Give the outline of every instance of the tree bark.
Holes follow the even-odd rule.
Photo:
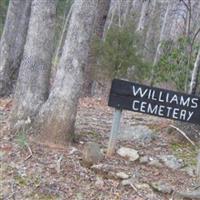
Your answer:
[[[148,16],[148,12],[149,8],[150,0],[143,0],[142,9],[141,8],[141,13],[139,21],[137,28],[137,30],[135,31],[139,32],[143,32],[144,28],[145,27]]]
[[[151,87],[154,83],[155,77],[155,67],[160,59],[160,58],[162,54],[162,42],[167,40],[168,39],[169,39],[171,25],[170,22],[171,15],[170,12],[172,9],[174,5],[174,0],[172,0],[168,2],[166,11],[164,17],[162,26],[161,30],[160,35],[158,46],[157,46],[155,55],[152,67],[150,82]]]
[[[31,6],[32,0],[10,0],[9,6],[8,8],[6,20],[0,44],[0,96],[4,96],[9,94],[12,92],[13,86],[17,78],[19,68],[21,60],[23,54],[24,46],[26,39],[27,31],[29,22]]]
[[[55,59],[56,65],[61,55],[64,44],[64,43],[66,36],[68,28],[69,20],[70,20],[73,7],[71,5],[71,7],[66,18],[64,23],[63,26],[61,35],[58,45],[55,55]]]
[[[103,34],[103,38],[107,37],[106,36],[107,31],[110,29],[111,25],[118,25],[120,27],[127,23],[130,20],[131,16],[128,16],[129,17],[127,21],[127,14],[128,15],[129,15],[131,11],[132,6],[131,3],[133,3],[132,0],[109,0],[110,4],[108,12],[108,16],[105,23]]]
[[[57,1],[47,0],[37,1],[39,0],[34,0],[32,4],[31,14],[28,33],[27,34],[27,40],[25,46],[23,57],[20,68],[14,100],[13,110],[12,114],[13,124],[18,120],[25,119],[28,117],[32,118],[38,111],[40,107],[46,100],[48,96],[49,82],[51,61],[53,53],[53,44],[55,23],[56,11],[56,7]]]
[[[156,37],[157,39],[156,34],[158,34],[158,25],[160,21],[160,9],[157,0],[153,0],[152,3],[152,11],[150,12],[148,28],[147,31],[144,45],[143,54],[144,57],[147,61],[152,62],[153,55],[155,55],[154,48],[155,50]]]
[[[98,4],[97,11],[96,19],[95,20],[94,35],[100,39],[102,39],[103,38],[104,28],[106,21],[110,5],[110,0],[100,0]],[[92,76],[92,69],[96,63],[96,59],[94,54],[92,50],[89,51],[88,65],[84,72],[84,76],[83,91],[83,96],[91,96],[92,84],[93,83]]]
[[[75,119],[77,111],[77,105],[83,82],[83,76],[84,72],[87,62],[89,49],[89,45],[94,26],[94,21],[97,7],[98,3],[98,0],[92,0],[88,1],[82,0],[75,0],[73,7],[73,10],[64,47],[63,51],[58,67],[57,73],[53,85],[52,90],[47,101],[42,107],[36,119],[34,127],[38,134],[36,138],[40,141],[46,143],[53,143],[59,145],[64,145],[73,140],[74,133],[74,127]]]
[[[119,1],[120,0],[110,0],[110,8],[109,8],[107,20],[106,20],[103,34],[103,38],[107,37],[106,36],[107,31],[109,30],[111,26],[114,22],[114,19],[116,15],[117,9],[117,5]]]
[[[190,85],[189,94],[195,94],[196,92],[197,87],[198,83],[198,79],[200,67],[200,48],[196,59],[196,60],[194,64],[194,67],[192,73]]]
[[[143,1],[141,0],[133,0],[132,3],[131,10],[130,12],[133,17],[134,23],[134,25],[137,25],[139,21],[141,15],[140,15],[142,7]]]

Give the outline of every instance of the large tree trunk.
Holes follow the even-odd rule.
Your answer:
[[[32,118],[38,111],[41,105],[45,102],[48,97],[49,81],[51,62],[53,51],[53,44],[55,23],[56,11],[56,7],[57,1],[47,0],[37,1],[39,0],[34,0],[32,4],[31,15],[27,37],[27,39],[21,64],[19,74],[14,100],[14,104],[13,108],[12,117],[14,122],[21,119],[25,119],[28,117]]]
[[[106,22],[107,17],[110,5],[110,0],[100,0],[98,4],[97,11],[96,19],[95,20],[94,35],[100,39],[104,38],[103,37],[104,30],[104,26]],[[84,72],[84,76],[83,91],[83,96],[91,96],[92,84],[93,83],[92,76],[92,69],[96,63],[96,59],[94,53],[92,49],[90,49],[88,61],[88,65]]]
[[[2,96],[10,94],[13,88],[14,82],[16,81],[21,60],[24,48],[24,44],[25,44],[30,14],[32,0],[10,0],[5,24],[3,33],[1,38],[0,47],[0,96]]]
[[[189,94],[195,94],[196,92],[197,87],[198,83],[198,79],[200,67],[200,48],[194,65],[194,67],[192,73],[190,85]]]
[[[92,0],[88,1],[82,0],[75,0],[73,7],[73,10],[64,47],[63,51],[58,67],[57,73],[53,85],[52,90],[47,101],[42,107],[36,119],[34,128],[38,134],[38,140],[45,143],[46,142],[60,144],[65,144],[73,139],[74,131],[74,126],[77,109],[77,105],[83,82],[83,76],[86,65],[88,59],[89,45],[94,26],[95,16],[96,11],[98,3],[98,0]]]

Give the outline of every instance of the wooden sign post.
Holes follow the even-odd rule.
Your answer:
[[[120,109],[115,109],[114,115],[113,118],[111,133],[110,137],[109,142],[108,148],[107,155],[110,156],[114,153],[115,146],[118,134],[119,134],[119,130],[120,120],[122,112],[122,110]]]
[[[109,157],[113,153],[119,130],[120,119],[122,110],[124,109],[133,111],[152,115],[171,119],[176,120],[198,124],[199,124],[200,120],[200,98],[196,96],[186,94],[158,88],[152,87],[147,86],[136,83],[126,81],[122,80],[114,79],[112,82],[108,105],[115,108],[115,111],[113,119],[111,134],[108,147],[107,154]]]

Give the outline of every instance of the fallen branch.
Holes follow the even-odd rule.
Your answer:
[[[185,137],[193,146],[196,146],[194,142],[187,136],[185,132],[184,132],[180,129],[177,127],[173,125],[171,125],[169,126],[175,129]]]

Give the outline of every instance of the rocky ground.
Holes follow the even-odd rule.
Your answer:
[[[169,126],[173,123],[168,120],[126,111],[123,112],[119,139],[116,146],[116,153],[111,157],[107,157],[106,152],[111,128],[113,108],[107,107],[105,99],[97,98],[86,98],[80,100],[76,126],[76,140],[73,145],[65,148],[51,147],[45,146],[29,139],[29,136],[21,132],[12,135],[8,129],[8,117],[12,102],[10,99],[0,99],[0,125],[1,129],[0,142],[0,160],[1,164],[0,173],[0,199],[33,200],[64,200],[68,199],[77,200],[152,200],[184,199],[184,197],[189,197],[189,199],[200,199],[198,187],[198,183],[195,177],[195,173],[196,157],[198,145],[195,147],[181,137],[179,133]]]

